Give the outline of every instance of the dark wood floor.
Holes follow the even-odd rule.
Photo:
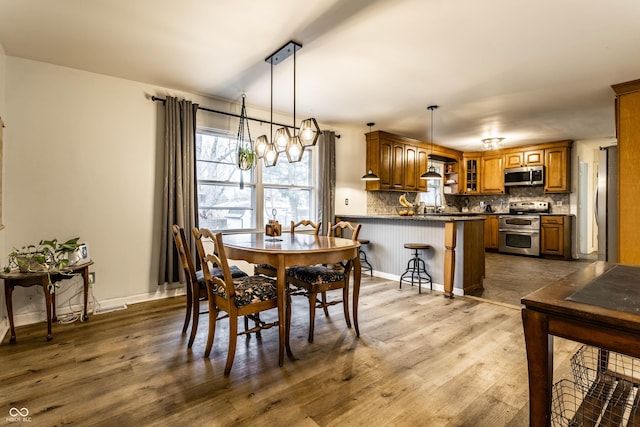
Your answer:
[[[484,289],[473,293],[472,295],[493,301],[521,307],[520,301],[522,297],[546,285],[551,282],[567,276],[579,270],[595,260],[591,259],[585,259],[568,261],[562,260],[553,260],[534,257],[487,252],[485,256],[486,275],[483,284]]]
[[[314,344],[307,343],[307,299],[294,298],[292,344],[297,360],[286,360],[283,368],[277,365],[277,332],[273,329],[263,332],[262,340],[240,338],[234,367],[228,379],[222,375],[226,355],[228,320],[220,321],[211,359],[203,359],[207,315],[203,316],[200,330],[192,351],[186,349],[186,337],[181,334],[184,297],[131,305],[127,310],[91,316],[88,322],[54,326],[54,341],[45,342],[46,326],[41,323],[17,328],[17,344],[10,345],[6,336],[0,346],[0,413],[7,415],[11,407],[28,409],[33,425],[101,425],[314,426],[528,426],[528,395],[526,357],[519,308],[463,297],[447,300],[438,292],[418,294],[416,288],[398,289],[397,283],[366,277],[362,285],[359,340],[345,325],[340,306],[332,306],[330,319],[318,312]],[[577,344],[556,338],[556,364],[559,375],[568,374],[568,358],[577,348]],[[0,424],[17,425],[6,418],[0,417]]]

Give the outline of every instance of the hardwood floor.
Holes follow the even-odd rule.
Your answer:
[[[570,261],[560,260],[552,260],[534,257],[486,252],[485,257],[485,278],[483,282],[484,289],[473,293],[472,295],[492,301],[513,305],[517,307],[521,306],[520,301],[522,297],[554,281],[567,276],[587,266],[587,264],[595,261],[595,259],[587,260],[574,260]]]
[[[201,327],[191,352],[186,347],[188,336],[180,334],[184,315],[184,297],[131,305],[127,310],[91,316],[88,322],[54,326],[54,341],[45,342],[46,327],[44,323],[17,328],[17,344],[10,345],[6,336],[0,346],[0,414],[0,424],[17,425],[8,419],[9,408],[28,408],[33,426],[62,424],[120,426],[158,425],[255,426],[528,426],[528,387],[525,349],[519,309],[464,297],[444,299],[442,293],[426,291],[419,295],[415,286],[398,289],[397,283],[366,277],[363,281],[360,303],[360,339],[346,327],[340,306],[330,308],[331,318],[317,313],[314,344],[307,343],[307,300],[294,297],[292,345],[297,361],[285,360],[284,367],[277,367],[277,330],[262,331],[262,339],[239,339],[235,362],[230,377],[223,377],[227,343],[228,320],[219,322],[211,359],[203,359],[208,315],[201,316]],[[555,372],[568,373],[568,358],[577,350],[577,344],[556,338]]]

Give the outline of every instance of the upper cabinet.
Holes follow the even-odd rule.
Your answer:
[[[462,154],[458,151],[430,144],[380,131],[375,131],[366,134],[367,149],[366,154],[366,169],[371,170],[379,177],[380,181],[366,181],[366,190],[373,191],[377,190],[400,191],[427,191],[427,181],[419,178],[426,171],[429,165],[429,157],[431,153],[454,159],[456,164]],[[441,171],[442,175],[446,171]],[[453,187],[457,190],[457,186]]]
[[[366,155],[366,170],[371,170],[380,177],[380,181],[366,181],[366,190],[409,191],[427,191],[427,181],[419,178],[428,169],[430,154],[441,159],[451,159],[440,172],[443,176],[446,194],[505,194],[504,173],[505,168],[545,165],[545,176],[544,193],[570,193],[570,162],[572,141],[567,140],[502,150],[463,153],[444,147],[430,144],[380,131],[366,133],[367,148]]]
[[[543,149],[533,149],[533,150],[505,152],[504,159],[505,164],[504,165],[505,168],[511,168],[529,166],[537,166],[544,165],[544,154],[545,154]]]
[[[481,163],[480,168],[481,172],[480,177],[480,192],[483,194],[502,194],[505,192],[504,188],[504,164],[503,160],[504,158],[502,154],[487,155],[486,154],[481,157]]]

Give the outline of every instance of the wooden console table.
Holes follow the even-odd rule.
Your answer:
[[[15,328],[13,314],[12,293],[16,286],[24,287],[41,286],[44,292],[47,317],[47,341],[52,340],[52,321],[57,321],[56,312],[55,293],[50,293],[48,288],[49,282],[49,278],[46,271],[24,273],[17,271],[13,271],[9,273],[0,272],[0,278],[4,280],[5,298],[11,332],[10,343],[12,344],[16,342]],[[84,307],[83,320],[88,320],[87,307],[87,303],[89,279],[89,266],[93,264],[93,261],[83,263],[69,267],[60,272],[49,272],[52,283],[65,279],[68,279],[70,274],[82,274],[84,285]]]
[[[640,267],[635,267],[597,262],[589,265],[584,269],[524,297],[521,302],[524,306],[522,313],[528,363],[530,407],[530,426],[550,426],[553,372],[553,335],[633,357],[640,357]]]

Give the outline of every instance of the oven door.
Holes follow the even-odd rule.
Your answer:
[[[535,256],[540,256],[540,236],[539,231],[522,229],[499,228],[499,252]]]

